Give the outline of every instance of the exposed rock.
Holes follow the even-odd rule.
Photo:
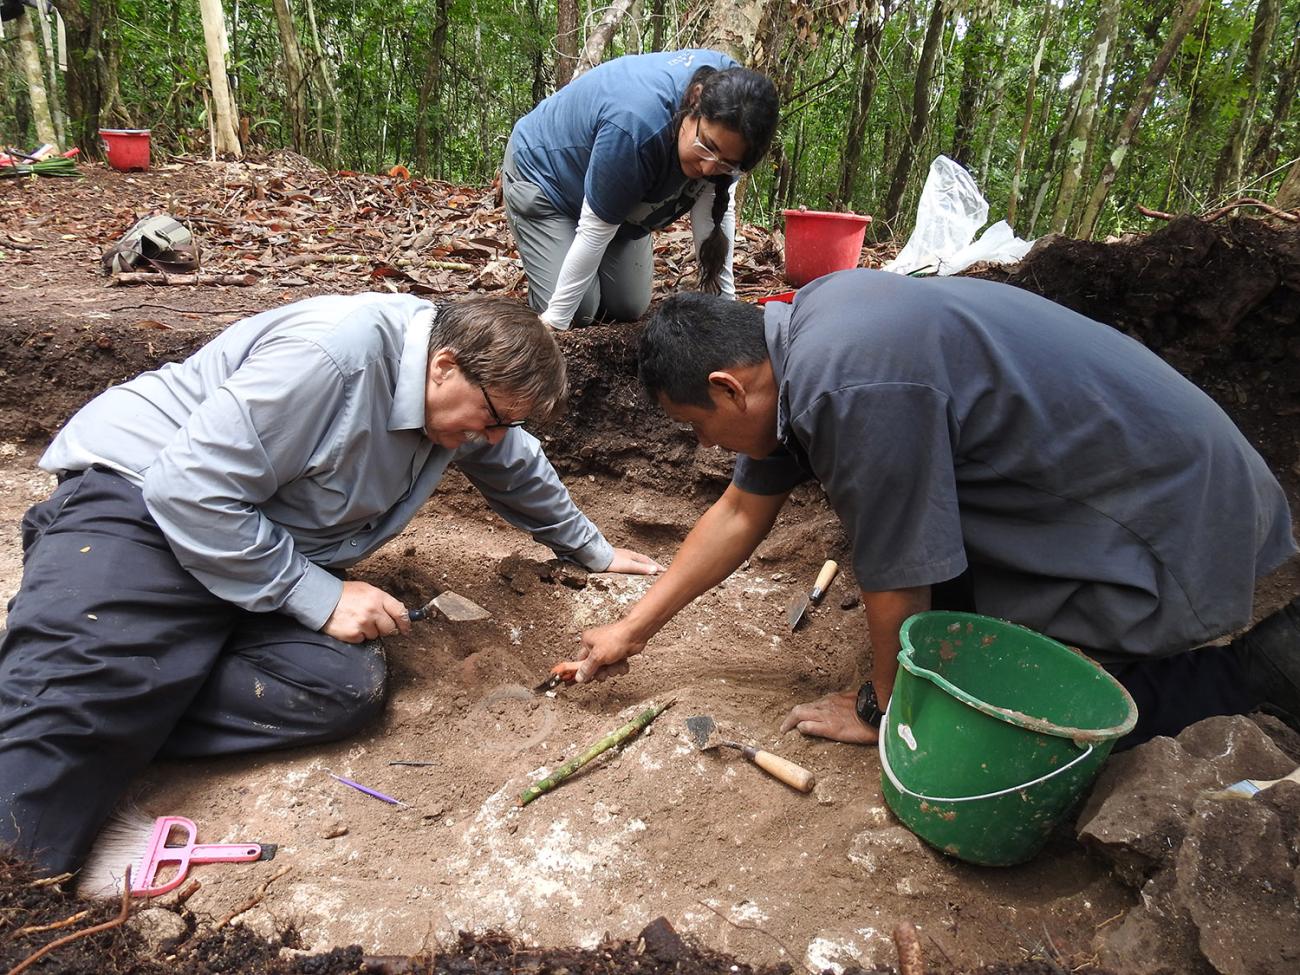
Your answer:
[[[545,562],[518,555],[511,555],[502,559],[497,566],[497,572],[517,594],[523,595],[537,588],[540,584],[563,585],[573,589],[584,589],[587,584],[588,571],[575,564],[561,559],[552,559]]]
[[[145,941],[148,954],[163,954],[169,952],[184,940],[188,934],[187,923],[177,914],[164,908],[150,908],[133,915],[126,923]]]
[[[1251,798],[1224,796],[1221,789],[1243,779],[1280,778],[1296,764],[1255,721],[1242,717],[1212,718],[1189,727],[1175,739],[1160,738],[1114,758],[1103,773],[1079,821],[1079,837],[1110,861],[1123,879],[1141,888],[1141,900],[1118,925],[1099,934],[1097,948],[1104,963],[1131,975],[1194,975],[1209,972],[1231,975],[1300,971],[1300,787],[1287,782]]]
[[[1246,778],[1276,778],[1292,770],[1295,765],[1251,719],[1235,716],[1208,719],[1188,728],[1175,739],[1162,737],[1109,759],[1077,822],[1078,838],[1112,862],[1120,878],[1138,888],[1180,848],[1197,798]]]
[[[1200,950],[1217,971],[1227,975],[1300,971],[1300,912],[1297,908],[1296,850],[1300,835],[1293,830],[1300,815],[1300,786],[1285,785],[1275,790],[1271,803],[1252,799],[1203,800],[1197,803],[1191,827],[1177,857],[1174,899],[1187,910],[1198,931]],[[1287,804],[1292,833],[1286,832],[1276,804]]]
[[[1196,949],[1197,933],[1190,916],[1181,909],[1170,893],[1175,881],[1173,868],[1171,867],[1152,878],[1143,888],[1141,902],[1112,927],[1101,931],[1098,940],[1098,953],[1102,964],[1130,975],[1213,975],[1214,969]]]

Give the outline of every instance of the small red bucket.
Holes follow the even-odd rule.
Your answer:
[[[150,130],[100,129],[99,133],[105,145],[109,165],[118,171],[148,170],[150,163]]]
[[[845,213],[787,209],[783,211],[785,217],[786,237],[786,263],[785,280],[796,287],[801,287],[816,278],[832,272],[856,267],[860,257],[866,229],[873,219],[869,216]]]

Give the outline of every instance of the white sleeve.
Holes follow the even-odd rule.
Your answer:
[[[722,220],[722,228],[727,240],[727,252],[719,279],[722,296],[735,299],[733,266],[735,231],[735,194],[738,181],[732,181],[730,185],[728,206]],[[712,210],[717,185],[710,181],[693,206],[691,212],[691,224],[697,257],[704,242],[714,229]]]
[[[543,322],[556,329],[568,329],[573,317],[598,270],[605,251],[620,225],[603,221],[594,212],[585,196],[584,198],[574,240],[564,258],[548,307],[540,316]]]

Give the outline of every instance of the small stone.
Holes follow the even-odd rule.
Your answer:
[[[172,911],[161,908],[150,908],[132,916],[126,923],[145,941],[150,954],[156,954],[173,950],[188,934],[188,927],[183,919]]]
[[[855,592],[851,592],[843,597],[840,603],[841,610],[850,610],[855,608],[860,605],[861,600],[859,594]]]
[[[341,837],[347,835],[349,831],[348,827],[341,823],[332,823],[322,830],[321,835],[321,839],[332,839]]]

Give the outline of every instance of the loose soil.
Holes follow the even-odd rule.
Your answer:
[[[164,962],[174,971],[360,971],[364,956],[445,952],[420,971],[751,971],[747,966],[893,970],[895,924],[913,921],[932,971],[1076,971],[1094,959],[1096,935],[1132,906],[1137,895],[1076,842],[1068,822],[1032,864],[997,871],[966,866],[929,850],[896,822],[882,803],[875,751],[776,733],[790,706],[855,682],[868,664],[866,628],[845,575],[806,627],[791,635],[782,626],[783,606],[829,556],[848,564],[845,536],[817,490],[803,487],[751,562],[673,621],[623,679],[537,698],[529,689],[572,649],[581,628],[613,619],[648,588],[646,579],[546,571],[550,553],[502,523],[455,473],[403,533],[356,572],[413,605],[437,586],[455,589],[493,612],[482,624],[419,624],[410,636],[386,641],[392,685],[385,716],[361,736],[337,745],[205,762],[155,764],[132,788],[132,800],[149,813],[189,815],[203,840],[278,843],[274,861],[195,868],[201,886],[183,905],[184,944],[142,949],[139,935],[120,932],[93,949],[61,948],[34,971],[145,971]],[[0,181],[0,251],[7,272],[0,313],[0,595],[7,600],[21,581],[17,521],[53,484],[34,464],[49,437],[76,408],[108,385],[188,353],[243,315],[313,294],[396,286],[448,297],[475,289],[520,295],[518,277],[498,273],[510,251],[467,257],[476,271],[424,280],[276,262],[274,238],[327,241],[305,212],[277,227],[265,221],[253,287],[108,287],[98,272],[98,254],[141,214],[158,212],[248,217],[250,180],[273,187],[280,160],[263,167],[187,163],[130,176],[87,165],[88,180]],[[1215,396],[1259,447],[1296,501],[1300,496],[1300,234],[1245,220],[1212,225],[1185,219],[1148,237],[1105,246],[1046,241],[1016,270],[980,272],[1054,297],[1146,340]],[[634,327],[596,326],[562,336],[573,387],[568,417],[545,433],[547,448],[579,503],[613,540],[668,561],[694,520],[726,484],[731,461],[670,424],[636,392]],[[17,963],[52,936],[5,933],[70,917],[80,906],[7,863],[0,872],[0,965]],[[817,772],[812,795],[793,793],[731,752],[696,753],[682,723],[699,712]],[[523,810],[514,801],[529,783],[648,705],[672,697],[676,703],[639,738]],[[783,290],[759,233],[741,240],[742,298]],[[663,963],[640,934],[659,916],[704,951]],[[205,243],[205,268],[231,270],[251,251],[246,239],[225,225]],[[1300,566],[1290,565],[1260,586],[1261,615],[1300,592]],[[688,232],[674,230],[657,250],[661,284],[682,278]],[[466,198],[482,237],[501,224],[484,192],[441,188],[442,198]],[[338,783],[330,771],[401,799],[394,808]],[[345,178],[298,174],[341,197],[355,191]],[[575,946],[553,954],[524,944]],[[1264,939],[1268,922],[1249,919]]]

